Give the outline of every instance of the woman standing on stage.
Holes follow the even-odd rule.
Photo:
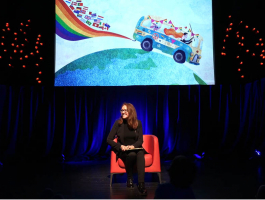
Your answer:
[[[121,158],[124,162],[127,175],[127,188],[134,188],[133,179],[133,167],[136,163],[137,166],[138,178],[138,188],[139,192],[143,195],[147,194],[144,181],[145,173],[145,163],[144,154],[147,153],[144,149],[134,149],[137,148],[142,148],[143,141],[143,137],[142,126],[141,121],[137,119],[137,115],[136,110],[132,104],[128,103],[123,103],[122,107],[120,111],[121,115],[120,119],[116,120],[107,138],[107,142],[112,148],[112,150],[116,153],[117,159]],[[117,137],[117,143],[113,141],[116,135]]]

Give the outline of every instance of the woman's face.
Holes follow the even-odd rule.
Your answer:
[[[129,117],[129,114],[127,110],[127,106],[125,105],[123,105],[121,109],[121,115],[123,119],[125,119]]]

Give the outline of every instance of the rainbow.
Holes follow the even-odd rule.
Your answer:
[[[118,34],[110,32],[100,31],[95,30],[89,27],[80,21],[74,14],[71,10],[65,3],[63,0],[56,0],[56,34],[62,38],[66,39],[67,40],[74,41],[91,38],[96,37],[110,36],[114,37],[118,37],[131,40],[131,39],[125,36]]]

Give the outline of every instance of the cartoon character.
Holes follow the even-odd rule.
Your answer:
[[[181,32],[177,33],[173,28],[168,29],[166,28],[164,29],[164,33],[168,36],[172,35],[173,36],[176,38],[182,38],[184,34]]]

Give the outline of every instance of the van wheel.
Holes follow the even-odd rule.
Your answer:
[[[179,50],[180,51],[176,51],[173,56],[174,60],[178,63],[184,63],[186,59],[185,53],[183,51]]]
[[[152,45],[152,40],[148,38],[144,40],[143,40],[141,44],[141,48],[145,51],[152,51],[153,50]]]

